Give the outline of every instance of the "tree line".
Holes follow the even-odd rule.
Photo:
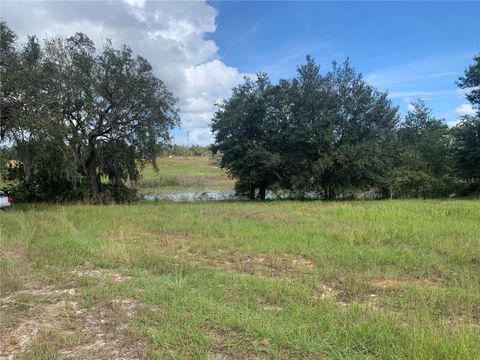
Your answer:
[[[149,162],[155,166],[155,159],[160,150],[170,139],[169,131],[179,123],[178,111],[175,106],[176,100],[163,82],[154,75],[152,67],[144,57],[134,55],[131,49],[126,46],[116,49],[109,40],[100,50],[85,34],[78,33],[68,38],[47,38],[42,45],[35,36],[29,36],[26,44],[18,45],[16,35],[4,22],[0,22],[0,60],[1,98],[0,141],[7,145],[1,148],[4,154],[2,167],[8,169],[7,178],[18,181],[13,193],[18,200],[33,201],[69,200],[90,198],[95,201],[111,198],[120,201],[133,196],[133,190],[124,186],[127,179],[133,182],[138,179],[140,167]]]
[[[463,116],[455,127],[449,128],[443,120],[434,117],[424,101],[418,99],[402,121],[397,107],[393,106],[386,92],[380,92],[366,82],[361,74],[356,73],[348,60],[341,64],[333,63],[331,69],[323,75],[312,57],[307,56],[306,63],[298,67],[296,77],[272,84],[266,74],[258,74],[255,79],[246,78],[245,82],[233,89],[232,96],[219,104],[211,126],[215,140],[211,150],[222,155],[221,165],[236,181],[235,188],[237,193],[252,198],[265,199],[267,191],[286,193],[299,198],[318,193],[325,199],[352,197],[360,192],[369,191],[374,197],[428,197],[463,196],[480,192],[480,54],[458,79],[457,85],[466,91],[466,96],[478,113],[474,116]]]
[[[215,141],[210,150],[221,158],[221,165],[236,182],[235,189],[238,194],[264,199],[268,191],[300,197],[318,194],[327,199],[345,198],[367,191],[378,197],[440,197],[454,194],[461,196],[480,192],[480,55],[456,82],[478,113],[473,116],[463,116],[455,127],[449,128],[443,120],[434,118],[425,102],[417,100],[403,121],[385,93],[377,91],[354,70],[348,60],[341,64],[333,63],[331,70],[323,74],[311,56],[299,67],[295,78],[281,80],[274,85],[264,73],[233,88],[232,96],[219,104],[211,125]],[[154,166],[157,155],[204,154],[206,149],[201,147],[187,149],[177,146],[169,146],[170,132],[180,121],[175,98],[162,81],[154,75],[152,67],[145,58],[135,55],[127,45],[116,49],[109,40],[100,49],[84,34],[78,33],[68,38],[50,38],[41,43],[32,35],[25,44],[19,44],[16,35],[4,22],[0,22],[0,150],[0,176],[14,181],[13,194],[17,201],[60,201],[81,199],[125,201],[134,197],[134,187],[125,184],[137,181],[143,165],[150,163]]]
[[[186,157],[207,156],[207,157],[211,155],[210,146],[192,145],[190,146],[174,144],[169,144],[165,146],[162,144],[159,150],[160,156],[171,156]]]

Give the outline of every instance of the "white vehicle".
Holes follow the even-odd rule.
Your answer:
[[[11,197],[4,193],[5,192],[0,191],[0,208],[4,208],[12,206],[11,205]]]

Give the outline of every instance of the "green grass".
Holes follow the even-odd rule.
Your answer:
[[[2,333],[9,335],[29,316],[40,316],[41,310],[63,299],[76,302],[88,314],[115,314],[110,317],[128,326],[123,342],[137,346],[145,358],[238,359],[242,358],[371,359],[475,359],[480,357],[480,200],[409,201],[334,202],[283,202],[141,203],[133,205],[88,206],[83,205],[18,207],[0,214],[2,297],[16,297],[17,302],[2,309]],[[55,358],[63,349],[92,341],[84,332],[85,315],[55,316],[54,335],[37,337],[22,354],[26,358]],[[27,290],[48,288],[75,289],[75,294],[43,297]],[[120,299],[138,304],[133,315],[129,316],[113,306]],[[82,358],[110,358],[97,353]],[[102,332],[114,331],[103,327]]]
[[[141,174],[141,178],[138,183],[139,194],[156,194],[186,191],[191,191],[195,192],[202,191],[224,191],[228,192],[233,191],[233,181],[227,178],[226,174],[216,166],[211,164],[208,157],[194,156],[196,157],[161,157],[157,159],[157,165],[159,170],[155,171],[151,165],[142,170]]]

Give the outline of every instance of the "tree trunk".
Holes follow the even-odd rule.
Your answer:
[[[265,200],[266,196],[266,187],[262,186],[261,186],[259,190],[259,195],[258,195],[261,200]]]
[[[23,175],[25,180],[28,181],[30,177],[32,170],[33,163],[32,158],[32,153],[36,150],[31,148],[28,144],[22,141],[19,145],[19,154],[23,169]]]
[[[250,200],[254,200],[255,198],[255,188],[252,184],[252,186],[250,186],[249,197]]]
[[[328,184],[327,191],[327,199],[330,200],[335,200],[335,194],[333,186],[329,185]]]
[[[100,185],[97,173],[96,154],[95,145],[92,139],[89,143],[89,153],[86,164],[88,181],[89,182],[90,194],[92,200],[97,201],[99,196],[100,189]]]

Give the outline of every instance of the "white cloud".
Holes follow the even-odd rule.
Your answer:
[[[117,1],[58,1],[48,2],[8,1],[2,2],[2,17],[17,34],[21,41],[25,41],[27,34],[36,34],[40,39],[53,36],[70,36],[77,32],[84,32],[92,39],[99,49],[106,38],[110,38],[116,47],[126,43],[137,53],[147,58],[151,63],[158,77],[162,79],[179,100],[183,129],[189,131],[190,143],[208,144],[212,139],[209,127],[210,120],[215,110],[215,102],[230,95],[231,88],[239,83],[243,76],[238,69],[226,65],[219,58],[217,45],[213,41],[205,39],[206,34],[216,31],[215,19],[218,11],[204,1],[184,2],[173,2],[134,0]]]
[[[457,89],[457,92],[459,96],[464,97],[472,92],[473,90],[478,89],[480,88],[475,86],[474,87],[462,88]]]
[[[134,7],[143,8],[145,4],[145,0],[124,0],[126,3],[132,7]]]
[[[472,116],[476,114],[476,112],[474,108],[469,104],[463,104],[456,108],[455,113],[460,116],[468,115]]]
[[[458,64],[463,64],[466,60],[470,59],[470,55],[464,54],[455,54],[426,58],[406,63],[396,65],[386,69],[376,71],[366,74],[365,79],[371,84],[380,88],[390,88],[404,84],[411,84],[415,82],[423,82],[438,79],[456,77],[459,75]]]
[[[244,76],[253,76],[250,74],[242,74],[235,68],[226,65],[217,59],[198,65],[192,66],[184,69],[184,74],[186,81],[186,86],[181,104],[183,111],[182,119],[184,128],[190,132],[189,144],[210,142],[212,138],[209,127],[210,121],[215,110],[215,105],[221,100],[230,96],[232,85],[240,83]]]
[[[411,91],[395,91],[389,92],[389,97],[393,99],[400,98],[408,98],[406,99],[417,98],[425,99],[432,98],[450,98],[460,96],[458,90],[450,90],[428,91],[419,91],[413,90]]]
[[[414,105],[410,103],[407,105],[408,112],[409,111],[414,111],[415,109]]]

